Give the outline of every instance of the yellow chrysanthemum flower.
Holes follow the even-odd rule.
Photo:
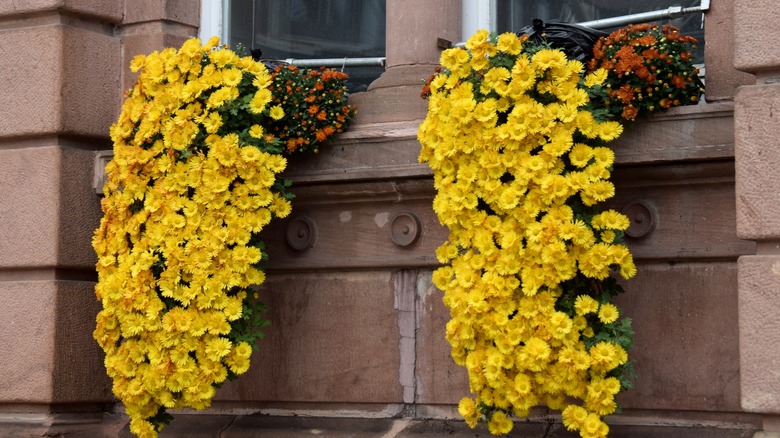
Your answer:
[[[265,109],[266,105],[271,101],[272,97],[270,90],[263,88],[258,90],[249,103],[250,109],[252,112],[257,114],[262,113]]]
[[[496,435],[505,435],[509,433],[513,428],[513,424],[511,420],[507,417],[505,413],[501,411],[496,411],[493,415],[488,423],[488,429],[491,434]]]
[[[531,407],[542,402],[552,409],[564,409],[567,427],[584,435],[605,433],[600,418],[615,410],[614,395],[604,388],[599,395],[589,389],[588,382],[626,363],[625,351],[615,343],[598,344],[588,350],[582,340],[595,337],[592,314],[600,318],[597,328],[617,318],[618,309],[608,302],[600,306],[589,290],[572,290],[564,283],[582,275],[598,281],[606,279],[613,267],[630,276],[636,269],[626,246],[613,244],[624,223],[612,214],[594,215],[581,205],[593,206],[614,195],[614,186],[608,180],[615,156],[610,149],[594,146],[617,137],[623,129],[618,123],[598,122],[586,106],[603,73],[596,73],[582,80],[584,65],[566,58],[561,51],[545,48],[524,54],[523,41],[510,33],[493,38],[482,30],[468,40],[466,49],[451,49],[442,54],[443,71],[431,80],[428,113],[417,134],[422,147],[419,159],[431,166],[436,194],[432,205],[441,223],[450,229],[450,239],[436,251],[439,262],[449,264],[433,272],[433,283],[444,292],[444,301],[453,316],[446,330],[455,362],[467,367],[470,388],[475,398],[461,403],[461,412],[470,424],[480,418],[487,420],[491,433],[500,434],[512,427],[505,413],[527,415]],[[567,397],[580,399],[584,406],[567,407]]]
[[[277,105],[274,105],[269,111],[269,115],[272,119],[276,120],[280,120],[285,116],[284,111],[281,106]]]
[[[264,132],[263,128],[259,125],[255,124],[250,127],[249,131],[249,135],[254,138],[261,139],[264,137]],[[259,153],[259,150],[258,150],[254,148],[244,148],[248,151],[253,149]],[[243,158],[246,159],[246,157]]]
[[[601,322],[605,324],[609,324],[615,322],[619,316],[619,312],[616,306],[610,303],[606,303],[599,306],[598,317]]]
[[[511,55],[518,55],[522,49],[521,39],[513,32],[507,32],[500,34],[497,41],[496,48],[500,51],[505,52]]]
[[[458,411],[472,429],[476,427],[479,418],[477,409],[473,399],[468,397],[464,397],[458,404]]]

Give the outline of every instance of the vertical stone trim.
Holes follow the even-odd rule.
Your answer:
[[[458,41],[461,37],[461,2],[453,0],[387,0],[386,45],[387,69],[400,66],[422,64],[438,65],[440,50],[437,45],[437,39],[442,38],[452,41]]]
[[[0,344],[3,348],[0,372],[4,379],[0,387],[0,436],[101,436],[105,405],[113,401],[100,350],[92,338],[98,304],[94,296],[95,256],[90,243],[93,230],[98,226],[100,203],[91,186],[93,150],[107,148],[109,124],[115,119],[119,105],[120,44],[114,28],[122,21],[122,0],[61,1],[0,1],[0,82],[7,84],[0,96],[3,113],[0,123],[0,307],[9,312],[0,324]]]
[[[776,49],[780,34],[776,24],[780,16],[780,3],[770,0],[735,0],[734,13],[735,18],[734,63],[736,68],[756,75],[756,84],[740,87],[735,97],[735,142],[737,233],[741,238],[757,240],[757,254],[740,257],[738,267],[741,397],[741,407],[747,411],[765,414],[763,436],[775,436],[780,430],[780,352],[776,345],[780,339],[780,238],[780,180],[777,173],[780,168],[780,83],[780,55]]]
[[[704,50],[706,74],[706,85],[705,98],[708,103],[723,101],[732,101],[737,87],[754,83],[753,75],[736,69],[734,63],[735,52],[725,48],[732,46],[734,39],[734,18],[735,0],[716,0],[710,2],[710,8],[705,15],[705,41]]]
[[[393,273],[394,291],[394,307],[398,312],[399,345],[400,358],[399,365],[399,381],[403,389],[403,403],[412,405],[415,401],[416,365],[416,338],[417,334],[416,297],[417,270],[401,270]]]
[[[387,0],[386,29],[386,72],[370,85],[368,93],[357,93],[351,97],[351,102],[358,106],[359,110],[353,126],[362,123],[422,120],[425,116],[426,102],[419,97],[423,81],[431,75],[439,61],[441,50],[437,44],[438,37],[454,41],[460,40],[461,16],[461,2],[454,0]]]
[[[117,27],[117,33],[122,42],[122,90],[127,90],[134,82],[137,75],[129,71],[129,63],[136,55],[148,53],[168,47],[178,47],[186,40],[197,35],[200,22],[200,0],[124,0],[124,18],[121,25]]]

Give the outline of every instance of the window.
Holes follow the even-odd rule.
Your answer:
[[[385,57],[385,21],[386,9],[385,0],[223,0],[225,42],[234,46],[240,43],[246,47],[261,50],[263,59],[304,59]],[[348,85],[351,91],[362,91],[385,70],[382,66],[348,67],[344,70],[351,76]]]
[[[535,17],[546,21],[557,21],[571,23],[575,23],[664,9],[673,6],[692,7],[700,5],[701,0],[636,0],[632,1],[620,0],[546,0],[542,1],[524,0],[496,0],[496,28],[497,32],[516,31],[530,23]],[[695,37],[699,40],[694,56],[698,62],[703,62],[704,33],[703,28],[703,13],[691,13],[676,19],[657,21],[662,24],[670,24],[679,28],[681,33]],[[603,29],[610,32],[617,28]]]

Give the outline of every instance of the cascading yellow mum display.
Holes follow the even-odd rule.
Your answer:
[[[169,49],[134,58],[131,68],[142,73],[128,94],[117,122],[110,129],[115,156],[108,166],[102,206],[104,215],[92,242],[99,259],[96,293],[103,306],[93,335],[106,353],[105,363],[115,394],[125,405],[133,434],[153,438],[165,420],[165,409],[189,407],[200,409],[209,406],[217,386],[227,379],[246,372],[258,333],[252,325],[260,322],[246,289],[265,280],[259,264],[265,253],[257,235],[274,217],[286,217],[291,207],[279,174],[287,167],[280,143],[261,128],[268,119],[284,116],[280,107],[269,107],[271,76],[264,65],[219,46],[216,38],[203,45],[197,39],[188,40],[179,50]]]
[[[434,284],[442,291],[452,316],[445,329],[455,362],[467,368],[472,398],[463,398],[458,409],[471,427],[484,420],[492,434],[503,435],[512,429],[511,415],[526,417],[533,406],[542,404],[563,412],[563,424],[585,437],[605,437],[609,429],[601,418],[616,411],[615,395],[630,384],[627,351],[631,344],[630,320],[621,317],[611,298],[622,291],[610,274],[615,271],[630,279],[636,271],[631,254],[620,238],[630,223],[625,216],[612,210],[600,211],[597,204],[614,196],[614,186],[609,180],[615,153],[605,145],[623,132],[620,123],[602,119],[600,111],[590,105],[590,96],[599,91],[607,73],[602,69],[586,75],[582,63],[568,59],[562,51],[533,46],[511,33],[495,36],[479,30],[463,48],[445,49],[440,60],[443,70],[428,82],[428,113],[417,134],[422,147],[420,159],[433,169],[436,194],[432,207],[451,235],[436,253],[443,266],[433,273]]]

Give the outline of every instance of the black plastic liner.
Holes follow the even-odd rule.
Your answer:
[[[609,35],[610,33],[574,24],[555,22],[544,22],[540,19],[533,19],[532,25],[523,27],[518,31],[518,35],[527,35],[531,41],[538,43],[548,43],[554,48],[562,49],[567,55],[571,59],[577,60],[585,64],[593,57],[593,47],[598,40],[603,36]]]

